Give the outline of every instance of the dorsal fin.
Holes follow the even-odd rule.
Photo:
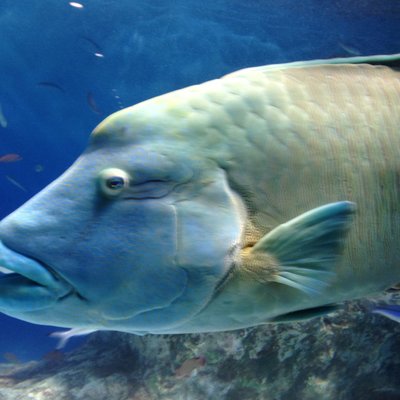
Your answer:
[[[380,60],[379,59],[375,60],[371,60],[368,64],[375,65],[381,65],[386,66],[392,68],[396,70],[400,70],[400,54],[397,54],[397,58],[392,58]]]
[[[328,59],[323,59],[293,62],[278,64],[267,65],[263,66],[246,68],[232,73],[225,76],[232,76],[236,74],[241,75],[243,72],[247,74],[249,72],[264,72],[276,70],[281,70],[295,68],[304,68],[322,65],[345,64],[361,64],[384,65],[397,70],[400,69],[400,53],[396,53],[398,54],[386,55],[360,56]]]

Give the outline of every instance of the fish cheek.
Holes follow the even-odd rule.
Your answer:
[[[143,209],[137,209],[137,218],[141,218],[138,228],[138,241],[143,252],[137,252],[131,278],[126,280],[125,288],[117,290],[118,296],[107,308],[103,307],[103,314],[106,319],[120,320],[118,324],[133,329],[154,332],[175,326],[201,311],[211,299],[218,285],[226,276],[233,264],[233,260],[239,251],[245,218],[244,207],[241,200],[228,185],[224,170],[214,170],[198,182],[180,186],[181,190],[161,199],[145,200],[137,205],[143,204]]]
[[[156,309],[161,309],[167,307],[174,301],[181,296],[186,287],[187,277],[185,270],[176,266],[176,217],[174,207],[160,199],[150,199],[146,200],[126,200],[122,205],[124,212],[118,217],[114,215],[108,221],[114,225],[110,237],[116,234],[121,235],[120,240],[124,243],[119,250],[119,254],[125,255],[119,257],[118,262],[113,268],[113,275],[118,284],[114,284],[112,290],[104,300],[99,302],[103,317],[110,320],[125,319]],[[118,231],[119,226],[123,226],[122,235]]]
[[[176,203],[177,215],[177,263],[186,268],[193,283],[193,292],[197,294],[205,302],[212,294],[215,288],[228,272],[232,265],[233,259],[239,248],[246,219],[245,208],[241,199],[229,186],[224,171],[220,170],[213,172],[207,183],[198,188],[196,195],[192,199]]]

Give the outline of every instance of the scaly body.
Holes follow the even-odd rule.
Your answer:
[[[331,310],[330,304],[372,294],[400,281],[399,249],[400,95],[400,72],[394,68],[369,64],[387,64],[400,58],[396,56],[298,63],[241,70],[226,77],[164,95],[113,114],[94,130],[87,150],[63,176],[0,224],[0,264],[16,273],[1,279],[0,311],[29,321],[77,328],[76,333],[107,329],[138,333],[176,333],[225,330],[316,315]]]

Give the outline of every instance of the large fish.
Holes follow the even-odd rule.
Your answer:
[[[336,303],[378,292],[400,281],[400,72],[396,69],[400,55],[394,55],[293,63],[245,69],[215,80],[156,97],[111,115],[93,131],[87,150],[63,175],[0,223],[0,264],[4,273],[0,279],[0,311],[23,320],[72,328],[74,334],[107,329],[136,333],[177,333],[227,330],[315,316],[334,309]]]

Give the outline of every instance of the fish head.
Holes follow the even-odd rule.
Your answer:
[[[243,229],[244,208],[240,199],[230,188],[225,171],[186,138],[178,119],[162,112],[155,113],[152,107],[138,105],[112,114],[93,131],[87,149],[66,172],[30,200],[0,222],[0,265],[14,272],[0,276],[0,311],[12,316],[35,323],[71,327],[88,327],[137,332],[153,332],[178,325],[203,309],[211,299],[232,268],[239,248]]]

